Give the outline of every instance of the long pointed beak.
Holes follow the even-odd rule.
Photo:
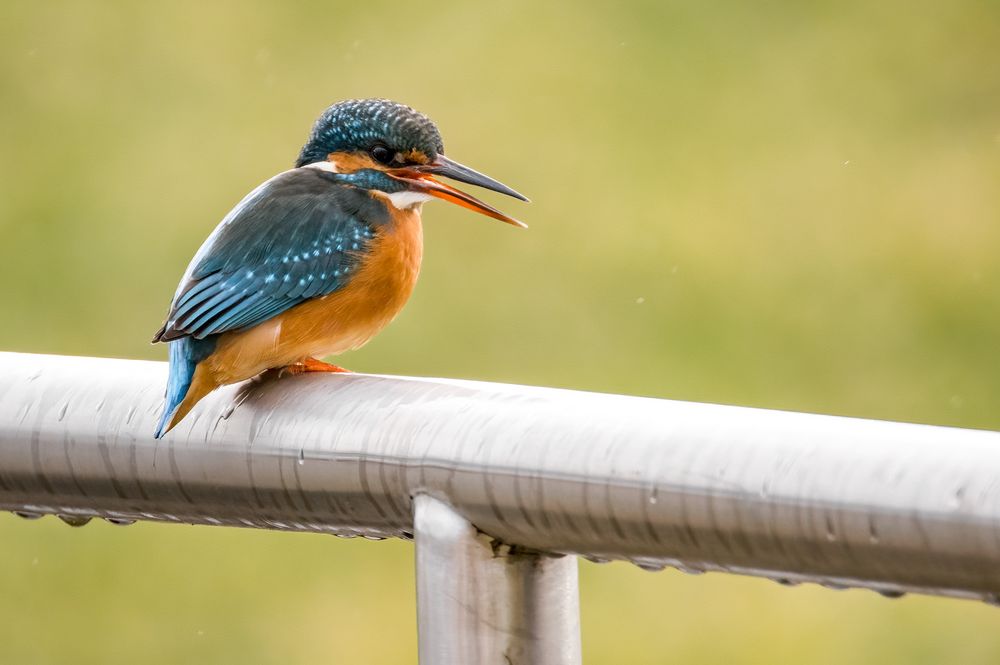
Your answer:
[[[485,175],[439,154],[433,163],[424,166],[416,167],[419,171],[447,177],[458,181],[492,190],[529,203],[528,198],[509,187]]]
[[[413,190],[423,192],[431,196],[454,203],[492,218],[526,229],[527,225],[509,216],[486,203],[433,177],[438,175],[499,192],[524,201],[529,201],[526,197],[509,187],[491,178],[442,155],[438,155],[434,162],[425,165],[387,170],[389,175],[408,184]]]

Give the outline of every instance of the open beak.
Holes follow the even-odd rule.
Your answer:
[[[430,164],[387,170],[388,175],[408,184],[412,190],[454,203],[492,218],[526,229],[527,225],[505,214],[484,202],[436,179],[435,175],[443,176],[462,182],[492,190],[528,202],[526,197],[503,184],[491,178],[442,155],[438,155]]]

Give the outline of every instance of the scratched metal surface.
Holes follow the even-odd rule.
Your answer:
[[[1000,433],[451,380],[311,374],[221,390],[207,399],[159,444],[151,438],[167,368],[161,363],[0,353],[0,508],[25,512],[323,531],[348,536],[411,537],[413,494],[424,492],[448,502],[482,531],[507,543],[547,551],[575,553],[595,559],[627,559],[652,570],[669,564],[691,572],[716,570],[763,575],[782,581],[871,587],[888,595],[911,591],[973,597],[995,602],[1000,598]]]

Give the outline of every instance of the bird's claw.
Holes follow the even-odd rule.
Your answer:
[[[300,362],[294,363],[278,369],[278,378],[282,377],[287,374],[292,376],[304,373],[313,372],[342,373],[352,373],[351,371],[342,367],[321,361],[314,358],[308,358]]]

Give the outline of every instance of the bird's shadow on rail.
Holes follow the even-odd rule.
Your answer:
[[[223,419],[227,419],[237,408],[249,400],[256,401],[261,398],[275,386],[287,382],[304,379],[306,377],[312,377],[329,376],[324,373],[317,372],[301,373],[292,373],[283,368],[276,368],[267,370],[258,375],[239,384],[234,392],[230,403],[223,415]],[[345,386],[355,381],[369,377],[352,373],[336,373],[337,380]]]

